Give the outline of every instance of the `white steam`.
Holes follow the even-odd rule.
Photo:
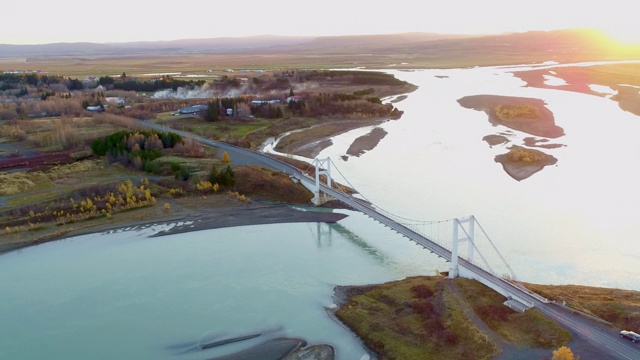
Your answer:
[[[232,89],[223,93],[210,88],[208,84],[205,84],[200,87],[196,87],[192,89],[180,87],[176,90],[170,89],[161,90],[154,93],[152,97],[154,99],[200,99],[218,97],[236,97],[246,92],[242,89]]]

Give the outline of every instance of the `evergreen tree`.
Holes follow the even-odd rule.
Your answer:
[[[215,101],[209,102],[207,109],[204,115],[204,120],[209,122],[218,121],[219,119],[219,103],[217,99]]]
[[[218,171],[216,166],[214,165],[213,165],[210,172],[209,177],[209,183],[210,181],[213,185],[214,184],[218,182]]]

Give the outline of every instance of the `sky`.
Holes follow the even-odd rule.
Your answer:
[[[442,0],[438,2],[413,0],[366,1],[331,0],[313,1],[254,0],[234,1],[196,0],[166,1],[119,0],[99,1],[73,0],[5,0],[2,5],[2,29],[0,33],[0,44],[40,44],[60,42],[94,42],[98,43],[271,35],[327,36],[421,32],[448,34],[494,34],[535,30],[551,30],[573,28],[594,28],[602,30],[620,41],[640,43],[640,22],[636,10],[636,0],[579,1],[571,0],[536,0],[530,1],[498,0]]]

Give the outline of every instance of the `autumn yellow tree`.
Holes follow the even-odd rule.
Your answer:
[[[557,349],[558,350],[553,351],[552,360],[579,360],[579,357],[574,355],[569,347],[565,346],[563,346]]]
[[[228,151],[224,151],[222,157],[222,161],[226,163],[230,163],[231,161],[229,154],[226,152]]]

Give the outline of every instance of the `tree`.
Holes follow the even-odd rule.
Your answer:
[[[294,96],[294,92],[292,88],[290,88],[289,96]]]
[[[69,82],[67,86],[68,90],[71,91],[77,90],[81,90],[83,89],[83,85],[81,81],[77,79],[73,79],[69,78],[68,80]]]
[[[218,171],[215,165],[214,165],[211,170],[209,177],[209,181],[213,184],[217,184],[221,186],[227,186],[227,187],[235,185],[235,175],[232,169],[229,165],[224,169],[222,171]]]
[[[112,77],[108,76],[103,76],[105,77],[100,77],[98,81],[98,85],[105,86],[113,85],[114,84],[114,80]]]
[[[230,163],[231,161],[229,154],[226,152],[228,151],[224,151],[222,157],[222,161],[226,163]]]
[[[216,166],[212,166],[209,176],[209,181],[213,184],[217,183],[219,174]]]
[[[563,346],[557,349],[558,350],[553,351],[552,360],[579,360],[579,357],[574,355],[569,347],[565,346]]]
[[[209,122],[218,121],[219,119],[219,108],[220,108],[218,100],[216,99],[215,101],[209,102],[207,109],[204,115],[204,120]]]

